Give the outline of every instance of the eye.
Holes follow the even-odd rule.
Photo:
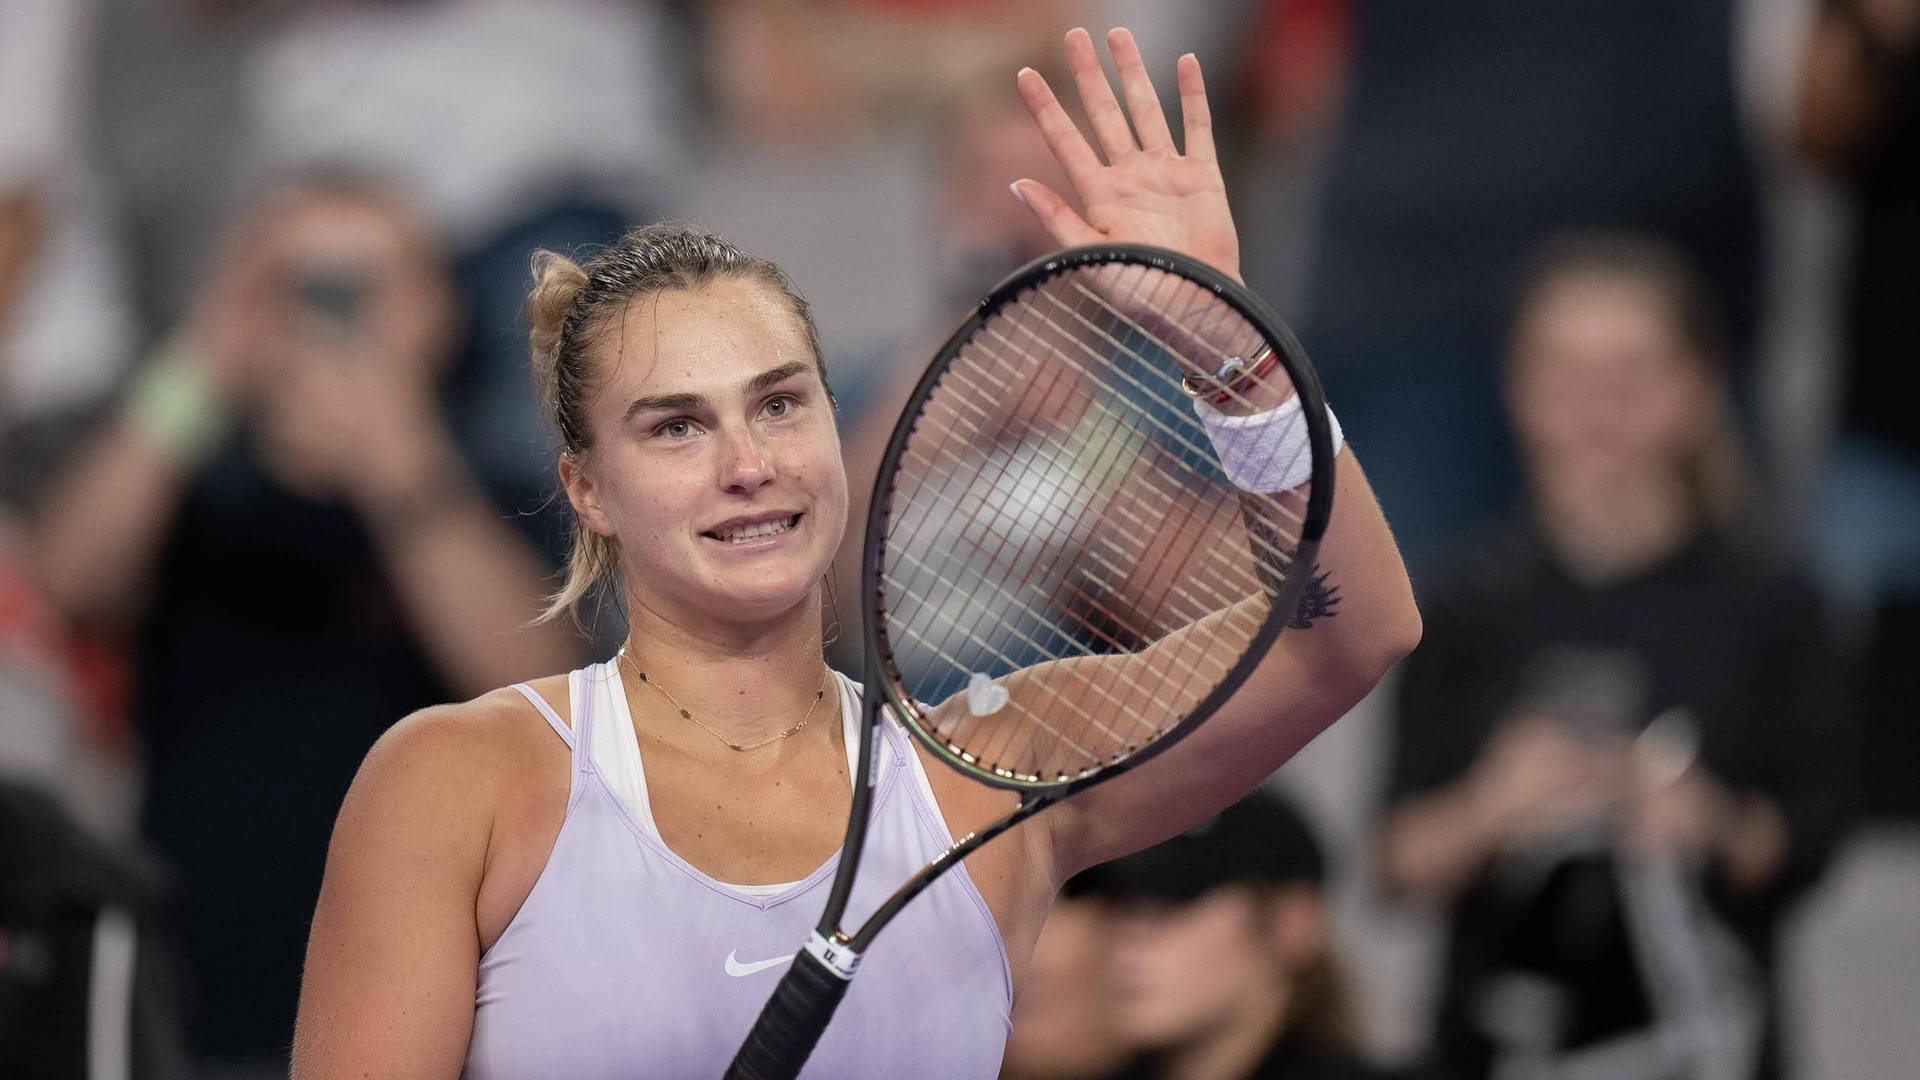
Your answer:
[[[777,419],[788,416],[797,404],[790,395],[780,395],[770,399],[763,405],[762,414],[770,418]]]
[[[655,434],[673,440],[684,439],[692,436],[698,429],[692,420],[685,418],[675,418],[661,424],[655,428]]]

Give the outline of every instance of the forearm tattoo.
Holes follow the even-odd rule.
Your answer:
[[[1338,586],[1329,583],[1329,573],[1319,567],[1317,563],[1312,567],[1307,583],[1302,591],[1296,612],[1288,624],[1289,629],[1309,629],[1318,619],[1335,617],[1338,613],[1336,609],[1340,599]]]
[[[1243,521],[1253,540],[1256,554],[1255,571],[1270,596],[1278,596],[1284,583],[1285,565],[1275,566],[1276,557],[1290,559],[1293,546],[1271,520],[1272,509],[1267,503],[1273,496],[1253,496],[1242,492],[1240,497]],[[1329,583],[1329,573],[1314,563],[1310,569],[1308,580],[1302,589],[1296,610],[1286,623],[1289,629],[1308,629],[1319,619],[1335,617],[1339,598],[1339,586]],[[1258,557],[1263,552],[1270,557]]]

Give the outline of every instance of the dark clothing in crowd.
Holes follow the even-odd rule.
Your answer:
[[[1677,242],[1719,288],[1737,327],[1752,322],[1757,245],[1755,194],[1734,100],[1732,5],[1721,0],[1593,0],[1545,5],[1524,0],[1353,0],[1356,40],[1351,93],[1330,180],[1309,315],[1316,326],[1475,320],[1503,328],[1524,258],[1546,236],[1570,227],[1638,227]]]
[[[1527,255],[1553,233],[1575,228],[1640,228],[1676,242],[1715,285],[1734,329],[1736,368],[1753,320],[1758,259],[1756,195],[1734,100],[1732,5],[1724,0],[1583,0],[1545,4],[1524,0],[1353,0],[1354,48],[1347,104],[1333,146],[1307,286],[1303,339],[1324,378],[1331,403],[1362,444],[1371,479],[1419,586],[1462,541],[1492,525],[1515,504],[1519,482],[1500,407],[1500,365],[1515,292]]]
[[[1864,497],[1892,521],[1920,519],[1920,424],[1913,419],[1906,383],[1920,348],[1920,202],[1920,42],[1909,42],[1898,52],[1885,46],[1867,23],[1858,0],[1828,0],[1830,10],[1857,23],[1874,96],[1867,128],[1853,152],[1850,188],[1860,216],[1854,237],[1846,306],[1847,347],[1841,432],[1842,480],[1865,481]],[[1916,591],[1914,528],[1883,530],[1901,538],[1882,551],[1871,628],[1872,639],[1862,690],[1865,799],[1871,813],[1920,820],[1920,787],[1911,780],[1920,761],[1920,679],[1912,659],[1920,650],[1920,591]],[[1846,515],[1824,524],[1826,529],[1875,529],[1879,521]]]
[[[1920,45],[1910,45],[1898,54],[1870,46],[1879,94],[1871,130],[1857,156],[1852,188],[1861,212],[1850,273],[1847,315],[1848,359],[1843,426],[1850,432],[1881,440],[1920,460],[1920,424],[1915,424],[1905,389],[1914,359],[1920,356],[1920,304],[1914,303],[1916,283],[1920,283]]]
[[[364,521],[346,506],[299,497],[277,483],[242,436],[193,476],[161,556],[140,649],[135,701],[148,767],[144,830],[179,873],[184,942],[194,996],[193,1050],[199,1058],[232,1062],[284,1060],[292,1033],[307,938],[334,820],[362,757],[386,728],[412,711],[453,698],[421,649]],[[477,482],[503,517],[554,565],[568,541],[562,503],[553,499],[551,442],[527,390],[523,307],[527,252],[542,245],[564,250],[618,236],[622,219],[602,207],[567,201],[516,225],[455,263],[456,281],[468,315],[464,347],[440,387],[445,419]]]
[[[1721,971],[1746,971],[1766,1031],[1776,1026],[1771,976],[1776,927],[1786,904],[1819,876],[1844,824],[1848,784],[1845,693],[1816,592],[1801,575],[1745,553],[1729,540],[1705,534],[1661,563],[1627,580],[1593,587],[1574,579],[1531,531],[1513,528],[1479,549],[1465,568],[1422,606],[1426,636],[1404,668],[1389,796],[1393,803],[1455,783],[1472,767],[1499,726],[1520,710],[1567,692],[1551,679],[1588,679],[1581,692],[1592,702],[1594,671],[1616,678],[1611,735],[1634,735],[1656,717],[1680,718],[1698,732],[1698,764],[1733,793],[1762,793],[1784,814],[1788,839],[1782,868],[1770,883],[1738,895],[1710,872],[1694,889],[1744,956]],[[1543,853],[1505,853],[1488,866],[1454,905],[1435,1041],[1437,1062],[1447,1076],[1485,1076],[1496,1054],[1490,1015],[1514,1010],[1489,998],[1501,972],[1523,972],[1557,984],[1556,1048],[1572,1049],[1643,1028],[1656,1019],[1631,936],[1622,866],[1605,837]],[[1767,1038],[1762,1076],[1777,1071],[1777,1052]]]
[[[365,528],[347,508],[297,498],[274,481],[243,441],[236,441],[192,479],[156,572],[153,602],[140,647],[135,708],[148,756],[144,831],[179,873],[183,941],[192,966],[196,1051],[220,1058],[283,1055],[291,1035],[305,946],[333,821],[361,758],[385,728],[409,712],[450,697],[417,648]]]
[[[0,1075],[17,1080],[64,1080],[86,1076],[123,1075],[144,1080],[187,1076],[187,1062],[180,1030],[171,949],[163,922],[164,885],[155,869],[137,858],[112,849],[79,828],[50,796],[29,787],[0,779]],[[125,1063],[125,1072],[109,1072],[115,1060]]]

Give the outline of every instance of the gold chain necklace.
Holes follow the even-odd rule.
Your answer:
[[[747,744],[741,744],[730,741],[725,736],[694,716],[666,689],[650,679],[645,671],[641,670],[623,646],[618,654],[621,661],[631,667],[640,680],[664,696],[678,711],[680,716],[706,731],[732,750],[738,752],[748,752],[788,738],[807,726],[825,694],[825,685],[816,691],[815,697],[803,719],[794,726],[758,742]]]

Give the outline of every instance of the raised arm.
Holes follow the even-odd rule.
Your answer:
[[[188,316],[137,375],[118,413],[106,422],[53,487],[35,528],[39,572],[48,593],[70,618],[95,624],[128,625],[139,617],[158,557],[192,474],[221,446],[237,415],[271,375],[270,360],[259,346],[272,301],[276,270],[270,229],[257,215],[235,223],[220,244],[209,279],[202,285]]]
[[[1232,700],[1189,737],[1137,771],[1087,792],[1051,815],[1059,876],[1154,843],[1214,814],[1254,786],[1360,700],[1419,639],[1420,623],[1407,575],[1377,503],[1351,451],[1342,450],[1337,461],[1334,512],[1317,561],[1327,590],[1337,590],[1338,603],[1302,628],[1288,629]],[[1107,37],[1132,119],[1131,127],[1099,65],[1093,42],[1082,29],[1067,35],[1067,56],[1101,153],[1096,154],[1038,73],[1021,71],[1018,84],[1030,111],[1071,181],[1085,214],[1076,212],[1063,196],[1030,179],[1014,186],[1055,239],[1066,245],[1106,241],[1150,243],[1192,255],[1238,278],[1238,244],[1212,142],[1210,113],[1198,62],[1190,53],[1177,64],[1186,145],[1177,149],[1131,34],[1117,29]],[[1177,632],[1137,656],[1101,661],[1130,664],[1179,663],[1172,653],[1199,648],[1205,625]],[[1277,407],[1293,394],[1285,379],[1259,387],[1243,412]],[[1246,617],[1230,608],[1209,618]]]

